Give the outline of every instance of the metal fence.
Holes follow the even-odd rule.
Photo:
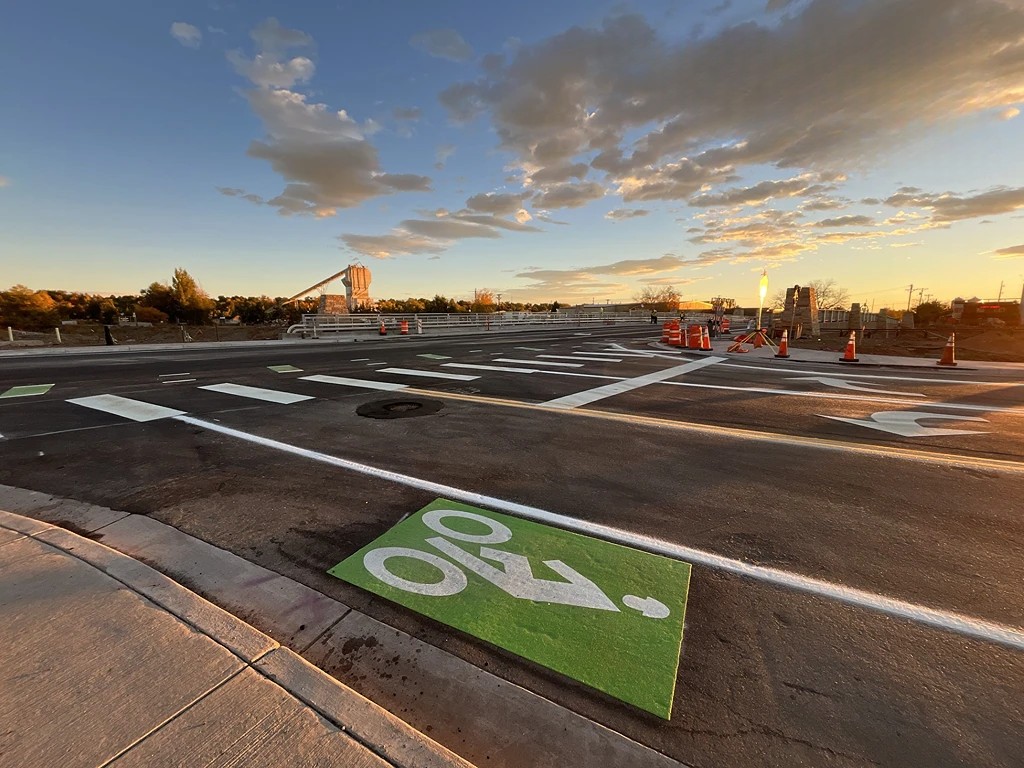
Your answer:
[[[303,315],[302,322],[291,326],[287,330],[288,334],[349,332],[358,331],[376,331],[382,321],[388,329],[392,329],[403,321],[408,322],[411,330],[415,332],[418,319],[424,330],[442,328],[497,330],[528,326],[570,327],[633,325],[650,322],[650,313],[572,313],[566,312],[544,313],[520,312],[500,312],[496,313],[461,313],[439,314],[428,313],[408,314],[361,314],[339,315],[309,314]],[[659,313],[659,319],[670,317],[665,313]]]

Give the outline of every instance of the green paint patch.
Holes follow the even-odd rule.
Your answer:
[[[512,652],[665,719],[670,718],[678,666],[690,572],[688,564],[545,525],[439,498],[327,572],[337,577],[443,623]]]
[[[445,360],[452,358],[449,356],[433,354],[419,354],[418,357],[429,359],[438,360]]]
[[[47,393],[55,384],[45,384],[43,385],[37,385],[15,386],[0,394],[0,398],[11,398],[42,395]]]
[[[275,372],[280,373],[287,373],[302,372],[303,369],[298,368],[291,365],[274,365],[270,366],[267,366],[267,368]]]

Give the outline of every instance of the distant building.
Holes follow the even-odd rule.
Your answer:
[[[965,299],[958,297],[951,302],[951,314],[954,321],[968,325],[1018,325],[1024,323],[1024,293],[1021,300],[986,301],[976,297]]]

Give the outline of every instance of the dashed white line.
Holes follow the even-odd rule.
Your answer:
[[[454,380],[461,381],[473,381],[481,377],[473,375],[453,374],[435,371],[426,371],[414,369],[400,368],[382,368],[377,372],[420,377]]]
[[[477,364],[453,363],[445,363],[441,366],[446,367],[476,370],[483,370],[503,372],[523,373],[530,374],[538,372],[536,369],[518,368]]]
[[[600,362],[621,362],[621,358],[603,357],[589,357],[585,356],[561,355],[542,354],[537,357],[548,359],[546,358],[565,360],[578,360]]]
[[[166,378],[171,377],[188,376],[192,374],[189,372],[184,372],[180,373],[176,373],[162,374],[158,375],[158,378]]]
[[[311,381],[321,383],[351,387],[389,391],[393,391],[407,388],[408,385],[389,382],[382,382],[325,375],[312,375],[299,378],[303,380]]]
[[[495,362],[522,364],[529,365],[536,365],[558,367],[576,368],[583,367],[583,364],[575,363],[570,363],[536,360],[532,360],[508,358],[497,358]]]
[[[194,382],[198,380],[194,378],[189,378],[187,379],[178,379],[168,380],[160,383],[166,385],[169,384],[176,384]]]
[[[228,383],[200,386],[199,389],[280,404],[289,404],[314,399],[312,396],[304,395],[288,392]]]

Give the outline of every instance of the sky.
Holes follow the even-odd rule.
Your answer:
[[[831,277],[867,306],[904,308],[913,283],[913,301],[1021,294],[1024,273],[1024,0],[778,0],[442,2],[131,2],[47,0],[9,5],[0,32],[0,266],[0,285],[130,294],[184,266],[210,294],[289,296],[355,262],[372,270],[371,295],[380,299],[441,294],[463,299],[482,287],[513,301],[627,302],[648,287],[674,286],[686,300],[727,296],[746,306],[756,305],[759,275],[767,269],[772,290]]]

